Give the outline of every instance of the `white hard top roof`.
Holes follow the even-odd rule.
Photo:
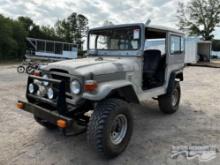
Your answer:
[[[144,27],[155,29],[167,31],[178,33],[184,34],[182,31],[172,28],[164,26],[156,25],[148,25],[150,26],[146,26]]]
[[[185,34],[183,32],[176,29],[163,26],[155,25],[146,25],[143,23],[134,23],[132,24],[127,24],[113,25],[109,25],[95,28],[89,29],[92,30],[101,30],[115,28],[125,27],[129,26],[133,26],[137,25],[135,26],[140,26],[140,25],[145,27],[148,28],[158,30],[164,31],[177,33],[181,34]]]

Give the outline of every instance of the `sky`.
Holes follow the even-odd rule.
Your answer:
[[[148,18],[152,20],[151,24],[156,25],[161,25],[176,28],[177,21],[176,14],[177,5],[179,0],[0,0],[0,12],[6,16],[14,18],[21,16],[28,16],[32,18],[35,23],[42,25],[49,25],[53,26],[58,19],[62,19],[68,17],[72,12],[76,12],[85,15],[89,20],[89,27],[95,27],[103,25],[104,21],[108,20],[116,24],[130,23],[141,22],[145,23]],[[218,28],[215,33],[216,37],[214,38],[220,39],[220,28]],[[186,2],[190,0],[185,0]]]

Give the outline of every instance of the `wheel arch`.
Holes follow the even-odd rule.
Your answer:
[[[139,103],[139,100],[132,86],[133,85],[126,85],[128,86],[119,87],[121,88],[114,89],[108,94],[107,98],[117,98],[127,101],[125,102],[134,103]]]
[[[169,80],[169,83],[167,89],[167,93],[170,93],[172,90],[175,84],[175,81],[183,81],[184,79],[183,73],[183,69],[179,69],[181,70],[176,70],[172,72],[171,72]]]
[[[139,103],[139,100],[135,90],[133,86],[130,81],[124,80],[120,80],[118,81],[106,82],[99,85],[95,93],[83,93],[83,95],[82,97],[88,100],[93,101],[100,101],[107,98],[119,98],[124,100],[128,102],[135,103]]]
[[[180,73],[176,73],[175,78],[176,79],[180,80],[178,81],[183,81],[184,79],[183,72],[178,72]]]

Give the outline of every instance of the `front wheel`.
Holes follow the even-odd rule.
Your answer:
[[[181,90],[179,82],[175,81],[174,85],[171,91],[172,92],[166,93],[168,94],[163,95],[158,98],[160,110],[164,113],[169,114],[175,113],[178,110],[181,96]]]
[[[95,109],[95,110],[90,119],[87,132],[87,137],[88,141],[92,148],[93,148],[101,154],[108,158],[111,158],[116,156],[123,152],[127,146],[131,137],[133,128],[133,121],[131,113],[129,110],[127,103],[121,100],[117,99],[109,99],[98,103],[98,104]]]
[[[29,74],[31,74],[35,71],[34,70],[32,66],[28,66],[26,69],[26,73]]]

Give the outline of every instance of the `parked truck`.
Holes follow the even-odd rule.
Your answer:
[[[181,91],[180,82],[183,81],[184,55],[184,34],[176,30],[158,26],[147,26],[144,24],[127,24],[123,25],[114,25],[90,29],[88,33],[88,47],[87,58],[63,61],[50,64],[42,69],[39,76],[28,76],[26,95],[28,101],[18,101],[17,106],[20,109],[32,113],[36,122],[49,129],[59,128],[66,135],[86,130],[88,141],[91,147],[103,156],[112,158],[123,152],[131,139],[133,127],[133,118],[130,103],[139,104],[148,99],[154,99],[158,100],[160,110],[165,114],[171,114],[176,112],[179,107],[181,95]],[[164,43],[161,47],[146,47],[147,40],[159,40]]]

